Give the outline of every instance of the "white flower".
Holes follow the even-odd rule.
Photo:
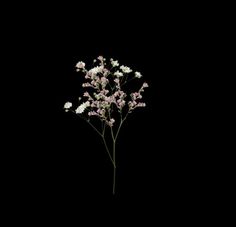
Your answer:
[[[76,64],[76,68],[80,69],[84,69],[85,65],[85,63],[81,61],[80,61]]]
[[[143,83],[143,88],[145,88],[149,87],[147,83],[145,83],[147,82]]]
[[[120,65],[120,69],[125,73],[129,73],[133,71],[128,67],[122,65],[121,67]]]
[[[112,58],[111,60],[111,63],[113,67],[119,66],[119,64],[117,60],[115,62]]]
[[[66,102],[64,105],[64,109],[68,109],[72,107],[72,103],[70,102]]]
[[[113,74],[118,77],[122,77],[123,75],[123,73],[121,72],[117,71]]]
[[[144,103],[139,103],[138,102],[137,107],[146,107],[146,104]]]
[[[88,101],[84,103],[83,103],[79,106],[77,106],[79,107],[75,110],[76,114],[80,114],[84,112],[84,111],[90,104]]]
[[[135,72],[135,77],[137,78],[141,78],[142,76],[140,72]]]
[[[104,60],[103,56],[100,56],[97,58],[99,61],[103,61]]]
[[[104,67],[105,66],[99,66],[95,67],[89,70],[89,73],[93,74],[91,75],[96,75],[97,73],[101,73],[103,71]]]

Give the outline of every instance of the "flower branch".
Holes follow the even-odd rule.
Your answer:
[[[128,114],[132,113],[137,108],[147,106],[142,100],[144,89],[148,87],[148,83],[144,83],[137,92],[129,92],[124,90],[127,86],[123,86],[136,79],[140,79],[142,76],[140,72],[134,71],[130,68],[124,65],[120,65],[118,61],[111,58],[108,60],[101,56],[93,60],[93,67],[90,69],[86,69],[86,64],[80,60],[76,65],[76,71],[84,75],[85,82],[81,85],[84,90],[82,97],[79,97],[79,103],[75,109],[73,107],[71,102],[65,102],[64,108],[66,112],[71,111],[86,121],[102,138],[106,150],[113,167],[113,194],[115,193],[116,163],[116,142],[122,126],[127,118]],[[112,140],[112,147],[110,150],[106,141],[106,127],[109,127]],[[97,129],[97,128],[90,120],[95,117],[101,121],[101,131]],[[116,119],[118,114],[120,119]]]

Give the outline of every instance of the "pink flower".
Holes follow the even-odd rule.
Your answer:
[[[94,111],[90,111],[89,113],[88,111],[88,116],[94,116],[99,115]]]
[[[108,76],[110,72],[108,69],[104,68],[103,70],[103,74],[104,76]]]
[[[101,95],[102,94],[106,96],[109,92],[109,90],[104,89],[101,91]]]
[[[107,123],[110,127],[112,127],[115,121],[112,117],[109,122],[108,120]]]
[[[109,81],[106,77],[102,77],[100,80],[101,82],[102,88],[105,88],[107,84]]]
[[[82,69],[86,68],[85,67],[85,63],[81,61],[79,61],[76,65],[77,70]]]
[[[88,92],[84,92],[83,96],[86,97],[90,97],[90,96]]]
[[[114,94],[114,98],[115,97],[119,96],[119,92],[117,90]]]
[[[118,99],[117,102],[119,110],[120,109],[124,107],[125,105],[125,101],[121,99]]]

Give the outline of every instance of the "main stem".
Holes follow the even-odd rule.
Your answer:
[[[113,164],[114,162],[113,169],[113,196],[115,193],[116,179],[116,163],[115,156],[116,142],[117,141],[113,140]]]
[[[116,139],[114,135],[112,127],[110,128],[111,130],[111,134],[113,142],[113,153],[112,151],[113,159],[113,164],[114,162],[113,169],[113,195],[115,194],[115,190],[116,176],[116,160],[115,153],[116,143]]]
[[[116,180],[116,140],[120,131],[122,125],[125,120],[126,120],[128,114],[128,112],[124,118],[122,118],[122,113],[121,116],[120,124],[117,131],[115,135],[114,134],[112,127],[110,127],[111,131],[111,134],[113,142],[113,148],[112,157],[111,157],[105,138],[105,130],[106,126],[105,123],[102,122],[102,132],[99,131],[93,124],[88,121],[90,120],[83,119],[86,120],[93,129],[102,137],[106,150],[113,165],[113,195],[115,194]],[[110,112],[109,115],[110,117]]]

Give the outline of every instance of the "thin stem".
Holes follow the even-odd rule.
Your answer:
[[[115,139],[112,126],[110,126],[111,134],[113,141],[114,143],[115,141]],[[109,109],[108,115],[109,113],[109,119],[111,119],[111,114]]]
[[[111,131],[111,135],[112,135],[113,142],[115,142],[115,138],[112,127],[110,127]]]
[[[105,122],[101,120],[102,132],[103,137],[105,133]]]
[[[121,118],[120,124],[117,131],[115,138],[115,141],[117,139],[120,129],[123,123],[123,120]]]
[[[128,112],[124,118],[122,118],[122,113],[121,116],[120,124],[116,133],[115,140],[116,140],[120,131],[122,125],[126,119],[128,115]]]
[[[128,81],[126,76],[126,79],[124,83],[120,85],[123,86],[128,83],[134,79],[136,78],[134,77],[130,79]]]
[[[115,162],[113,160],[110,154],[106,141],[103,135],[102,139],[103,137],[103,141],[107,152],[112,163],[114,168],[116,168]]]
[[[115,194],[115,190],[116,180],[116,167],[114,164],[113,173],[113,196]],[[114,163],[116,163],[115,156],[115,152],[116,144],[114,140],[113,142],[113,159]]]
[[[92,123],[91,124],[89,120],[79,114],[76,115],[79,116],[79,117],[87,122],[100,136],[102,136],[104,135],[100,133],[98,129],[97,131],[97,129]],[[76,113],[76,112],[72,110],[68,110],[74,113]]]
[[[94,125],[87,120],[86,120],[89,125],[101,136],[103,137],[103,135],[98,131]]]
[[[87,121],[94,130],[102,137],[106,150],[113,165],[115,168],[115,164],[114,161],[113,161],[111,156],[106,142],[105,138],[104,134],[105,136],[105,127],[106,127],[104,122],[104,124],[102,133],[99,132],[95,127],[95,126],[88,121]]]

